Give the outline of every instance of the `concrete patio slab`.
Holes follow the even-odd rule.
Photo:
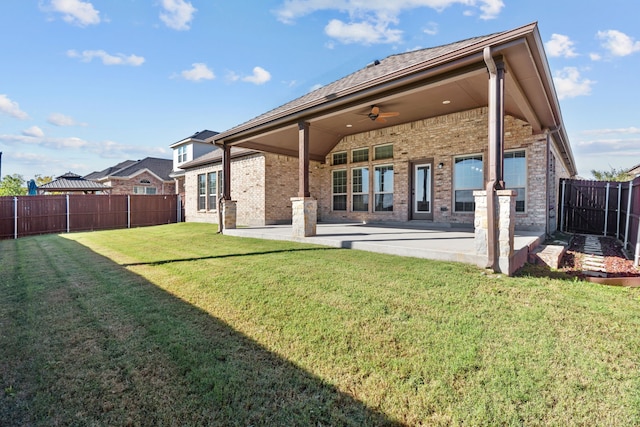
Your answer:
[[[306,237],[293,237],[292,225],[274,225],[259,227],[228,229],[224,231],[226,235],[264,239],[292,241],[396,255],[446,261],[460,262],[485,267],[486,258],[475,254],[474,232],[472,228],[443,228],[420,224],[404,223],[391,225],[351,223],[318,223],[316,236]],[[544,240],[544,232],[515,231],[513,263],[519,268],[527,261],[529,253]]]

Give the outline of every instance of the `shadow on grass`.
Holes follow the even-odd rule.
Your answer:
[[[238,253],[222,255],[216,255],[201,257],[179,258],[167,260],[163,260],[143,262],[120,264],[121,266],[126,267],[147,265],[152,266],[184,262],[189,262],[212,259],[219,259],[235,257],[240,257],[260,255],[265,255],[279,253],[285,253],[305,251],[314,251],[337,250],[341,248],[325,247],[318,247],[316,248],[301,248],[281,250],[266,251],[243,253]]]
[[[30,256],[12,254],[11,282],[0,287],[0,322],[3,327],[0,345],[6,351],[0,352],[0,415],[3,425],[232,425],[304,426],[333,425],[356,426],[401,425],[271,351],[212,315],[159,288],[151,282],[74,241],[54,236],[24,242],[19,251]],[[39,261],[39,268],[28,266],[35,256]],[[50,275],[43,279],[45,270],[50,270]]]

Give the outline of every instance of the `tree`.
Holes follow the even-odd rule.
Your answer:
[[[610,171],[591,170],[591,173],[597,181],[615,181],[622,182],[631,180],[633,177],[628,173],[626,169],[616,169],[612,167]]]
[[[42,176],[38,174],[36,174],[34,178],[36,184],[39,188],[42,185],[46,184],[53,181],[55,179],[51,176]]]
[[[25,181],[22,175],[16,174],[11,175],[6,175],[0,182],[0,196],[12,196],[25,195],[27,194],[27,190]]]

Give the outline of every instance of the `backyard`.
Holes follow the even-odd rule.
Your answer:
[[[466,265],[285,242],[222,236],[209,224],[183,223],[153,227],[30,237],[0,242],[0,422],[2,426],[45,425],[227,425],[309,426],[354,425],[640,425],[640,290],[592,284],[558,273],[553,278],[497,275]]]

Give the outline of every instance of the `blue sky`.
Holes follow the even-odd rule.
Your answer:
[[[0,5],[0,147],[2,153],[2,176],[17,173],[30,180],[35,174],[57,176],[69,171],[83,175],[128,160],[151,156],[171,158],[169,145],[202,129],[225,130],[354,71],[376,59],[414,49],[430,47],[538,22],[580,175],[588,178],[592,169],[626,168],[640,163],[640,28],[637,24],[640,3],[623,0],[540,0],[533,2],[518,0],[223,0],[3,0]]]

